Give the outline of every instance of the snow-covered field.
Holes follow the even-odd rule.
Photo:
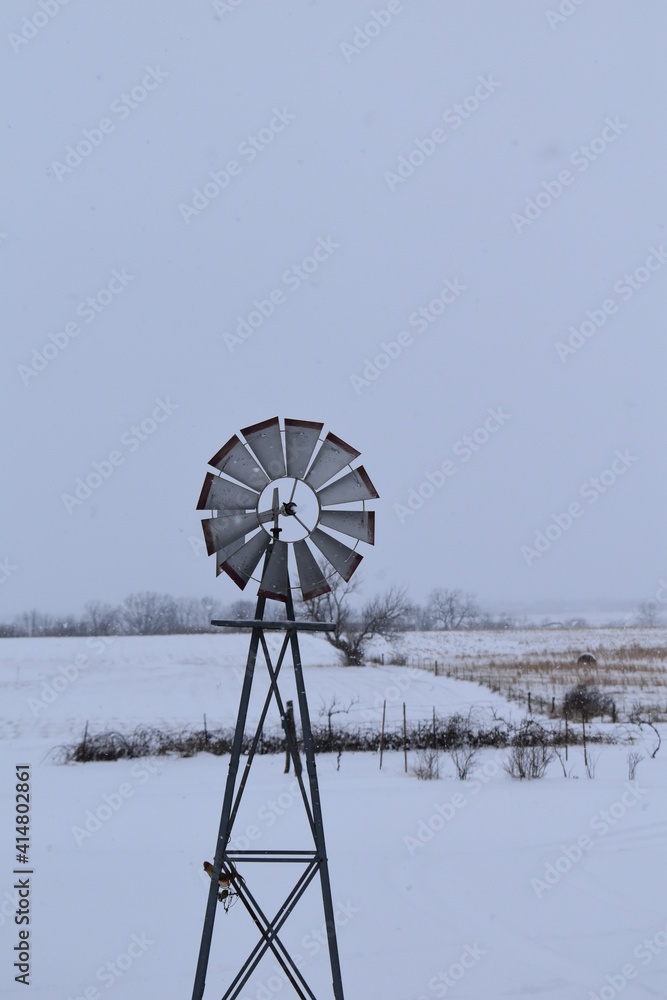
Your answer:
[[[335,757],[322,756],[318,763],[346,997],[399,1000],[448,996],[481,1000],[504,997],[570,999],[663,996],[667,959],[667,918],[664,910],[667,757],[647,758],[650,743],[633,785],[628,783],[625,747],[606,747],[601,754],[594,781],[586,778],[580,748],[570,749],[571,780],[565,780],[556,761],[543,781],[514,783],[501,768],[505,752],[489,751],[470,782],[458,782],[445,758],[440,781],[422,782],[403,772],[402,754],[388,754],[380,772],[377,756],[344,754],[337,771]],[[212,636],[118,639],[95,648],[93,640],[5,640],[0,647],[1,727],[0,923],[2,996],[22,996],[12,966],[18,935],[14,890],[14,765],[31,764],[31,995],[48,1000],[182,998],[191,994],[206,896],[200,862],[212,855],[226,773],[226,760],[203,755],[187,760],[142,760],[57,767],[47,758],[50,747],[80,734],[87,720],[91,728],[159,722],[198,724],[206,711],[210,726],[234,721],[246,648],[244,636]],[[302,648],[312,715],[336,693],[343,704],[357,697],[349,717],[378,718],[382,701],[397,721],[404,699],[411,719],[492,705],[517,715],[521,710],[481,686],[404,667],[339,668],[324,642],[305,636]],[[302,847],[303,816],[281,757],[256,758],[235,831],[238,847]],[[312,886],[285,927],[285,941],[302,958],[302,970],[319,998],[331,996],[317,890]],[[221,996],[257,933],[240,906],[217,917],[206,996]],[[249,1000],[294,995],[266,958],[241,996]],[[286,894],[282,876],[244,871],[268,910]]]

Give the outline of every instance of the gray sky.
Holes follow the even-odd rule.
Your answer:
[[[196,503],[208,460],[238,428],[277,415],[318,421],[357,447],[379,491],[377,543],[362,565],[368,591],[400,581],[419,599],[437,585],[464,587],[493,602],[652,597],[667,572],[665,549],[665,108],[663,50],[667,13],[661,0],[566,3],[528,2],[296,0],[182,4],[164,0],[70,3],[47,16],[39,5],[7,0],[0,13],[5,103],[4,192],[0,244],[5,279],[3,513],[0,541],[0,605],[5,618],[34,605],[48,611],[77,610],[91,597],[115,600],[143,588],[234,600],[240,593],[190,541],[201,538]],[[77,481],[98,471],[90,496],[74,503]]]

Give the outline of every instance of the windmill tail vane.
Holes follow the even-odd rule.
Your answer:
[[[344,1000],[313,739],[299,645],[299,632],[334,631],[335,623],[296,621],[293,596],[299,592],[304,602],[329,592],[334,575],[348,582],[361,562],[360,543],[375,544],[375,513],[366,504],[379,496],[363,466],[353,466],[361,453],[330,432],[323,436],[323,423],[274,418],[246,427],[230,438],[208,463],[216,472],[207,472],[196,509],[213,513],[201,522],[208,554],[216,557],[216,575],[227,574],[243,591],[252,578],[259,586],[254,620],[213,620],[212,625],[250,630],[250,640],[214,858],[203,866],[211,878],[192,1000],[203,998],[217,902],[240,901],[259,932],[259,939],[221,999],[237,999],[265,954],[271,951],[299,999],[318,1000],[278,933],[313,880],[319,873],[331,969],[333,1000]],[[229,844],[252,764],[260,742],[266,717],[273,700],[278,709],[312,841],[306,849],[229,850]],[[250,873],[257,862],[280,864],[303,869],[275,916],[267,916],[255,894]],[[259,721],[245,753],[246,724],[256,664],[261,650],[267,667],[269,687]],[[291,714],[286,713],[278,678],[290,652],[301,725],[305,770],[305,781]],[[285,604],[285,616],[274,621],[264,617],[267,599]],[[265,637],[268,631],[283,633],[275,663]],[[244,760],[243,775],[238,779],[241,756]],[[238,865],[245,865],[245,875],[239,874]]]

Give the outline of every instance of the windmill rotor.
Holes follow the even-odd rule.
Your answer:
[[[225,572],[243,590],[252,578],[259,583],[258,596],[285,602],[294,590],[300,590],[305,601],[330,591],[329,578],[336,574],[349,581],[364,556],[358,551],[360,543],[374,545],[375,515],[365,504],[379,496],[363,466],[352,466],[361,453],[330,432],[321,437],[324,424],[285,418],[282,429],[278,416],[242,429],[239,435],[233,435],[208,463],[218,472],[206,474],[197,508],[214,514],[201,522],[208,555],[216,555],[216,573]],[[326,572],[319,565],[318,556],[327,562]],[[260,576],[254,576],[264,556]],[[290,579],[298,579],[298,585],[291,585]]]

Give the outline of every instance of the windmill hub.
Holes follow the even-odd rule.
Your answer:
[[[274,526],[274,519],[269,516],[273,510],[274,498],[274,490],[278,490],[277,512],[281,539],[286,542],[294,542],[307,538],[317,525],[319,518],[319,506],[315,492],[304,482],[293,477],[283,477],[270,483],[261,494],[258,507],[262,527],[271,537]],[[266,511],[266,520],[262,515]]]

